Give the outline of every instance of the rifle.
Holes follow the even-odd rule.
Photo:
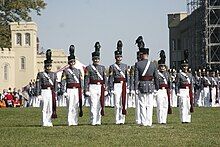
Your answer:
[[[53,119],[57,118],[56,109],[56,94],[54,90],[52,90],[52,114],[51,118]]]
[[[167,93],[168,97],[168,114],[172,114],[172,111],[170,99],[170,89],[168,88],[166,88]]]

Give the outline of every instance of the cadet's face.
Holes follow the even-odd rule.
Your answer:
[[[188,65],[183,65],[182,68],[184,72],[187,72],[188,70]]]
[[[45,68],[47,71],[51,71],[52,67],[51,63],[50,65],[46,65]]]
[[[93,58],[92,60],[94,64],[98,64],[100,62],[100,58]]]
[[[76,62],[74,61],[76,60],[71,60],[70,62],[69,60],[69,64],[72,68],[74,66]]]
[[[117,62],[123,61],[122,60],[122,56],[116,56],[115,58]]]
[[[164,65],[159,65],[159,70],[162,71],[166,71],[166,66]]]

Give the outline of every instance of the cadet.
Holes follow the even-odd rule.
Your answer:
[[[92,53],[92,58],[93,64],[90,65],[86,67],[85,72],[85,95],[89,96],[90,98],[90,104],[91,124],[94,125],[101,125],[101,115],[104,116],[104,96],[107,95],[107,91],[106,93],[107,87],[106,88],[107,82],[107,80],[105,71],[105,67],[99,64],[100,60],[100,49],[101,47],[99,42],[96,42],[95,45],[95,52]]]
[[[165,62],[166,58],[164,50],[161,50],[160,53],[160,60],[158,62],[158,69],[159,69],[158,73],[159,89],[156,96],[157,104],[157,115],[158,123],[162,124],[166,124],[167,120],[167,113],[170,114],[172,114],[172,111],[170,101],[170,88],[169,90],[170,85],[169,74],[166,70],[166,67]]]
[[[177,107],[178,106],[178,102],[176,92],[175,88],[176,89],[175,85],[176,87],[176,80],[175,82],[176,77],[176,73],[177,74],[175,69],[174,66],[171,70],[170,68],[170,78],[171,86],[170,84],[171,90],[171,106],[173,107]]]
[[[155,90],[158,90],[158,74],[157,69],[154,63],[148,60],[149,50],[148,48],[140,48],[139,50],[141,54],[141,58],[142,60],[136,63],[135,64],[134,85],[135,91],[138,95],[139,99],[140,113],[140,117],[141,123],[139,124],[146,126],[150,126],[152,125],[153,105],[153,92],[154,94]]]
[[[126,100],[127,92],[126,92],[128,84],[129,84],[128,77],[128,66],[120,61],[122,61],[122,47],[123,45],[121,40],[120,39],[117,43],[117,49],[114,53],[116,62],[112,65],[109,68],[109,81],[108,79],[109,86],[109,90],[114,94],[115,102],[115,118],[116,124],[123,124],[125,123],[126,107]]]
[[[51,71],[52,67],[52,65],[51,54],[52,54],[50,49],[48,49],[46,53],[46,60],[44,60],[44,67],[45,71],[43,72],[39,72],[37,75],[36,85],[37,91],[37,95],[39,99],[42,99],[43,103],[43,111],[42,109],[43,117],[43,126],[52,127],[53,125],[51,119],[52,118],[57,118],[56,109],[56,101],[57,83],[57,78],[56,73],[55,73]]]
[[[202,104],[202,100],[201,94],[202,86],[202,82],[201,84],[202,80],[201,73],[201,69],[199,68],[195,73],[195,79],[194,77],[195,81],[195,87],[194,85],[195,91],[195,95],[194,93],[195,97],[195,101],[197,105],[197,106],[202,107],[200,106],[204,106],[204,99]]]
[[[215,107],[218,105],[216,105],[218,101],[218,80],[215,75],[215,71],[212,67],[212,69],[210,69],[209,73],[210,75],[209,80],[211,84],[210,85],[210,99],[211,107]]]
[[[191,122],[191,116],[190,111],[192,114],[193,110],[193,95],[192,91],[193,87],[193,81],[192,76],[188,71],[188,52],[186,49],[184,52],[184,60],[181,61],[181,66],[182,70],[177,74],[176,81],[177,94],[179,97],[180,116],[180,118],[182,123],[187,123]]]
[[[75,125],[73,126],[78,125],[78,115],[79,115],[81,118],[83,114],[82,107],[82,92],[83,82],[82,75],[80,70],[74,67],[74,66],[76,62],[74,53],[75,49],[74,45],[69,46],[69,50],[70,56],[68,56],[68,61],[69,67],[64,70],[63,71],[61,80],[62,84],[61,83],[62,90],[67,98],[68,114],[68,125],[70,126]],[[79,109],[79,113],[78,114],[78,109]]]
[[[201,80],[202,86],[202,91],[201,95],[202,99],[201,98],[202,104],[202,106],[209,107],[210,107],[210,87],[211,83],[208,77],[208,71],[204,68],[202,71],[202,80],[201,78],[202,82]]]

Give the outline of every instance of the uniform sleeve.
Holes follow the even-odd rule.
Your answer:
[[[127,64],[126,67],[125,74],[127,83],[127,87],[130,91],[130,69],[129,71]]]
[[[58,90],[58,82],[57,75],[58,74],[54,73],[54,89],[56,93]]]
[[[39,95],[41,95],[41,84],[40,73],[37,74],[36,83],[36,93],[37,97]]]
[[[85,68],[84,82],[84,89],[85,91],[89,91],[89,78],[90,77],[89,73],[90,75],[88,67]]]
[[[154,74],[153,72],[154,79],[155,89],[158,90],[159,90],[159,76],[158,71],[155,64],[154,65]]]
[[[134,90],[138,90],[139,78],[139,72],[138,68],[137,63],[135,63],[134,76]]]
[[[112,66],[110,66],[109,69],[109,75],[108,82],[109,90],[112,91],[113,89],[113,85],[114,75]]]
[[[61,90],[64,94],[66,91],[66,87],[65,89],[66,81],[66,75],[64,70],[63,70],[61,78]]]
[[[178,73],[175,80],[176,82],[175,81],[176,84],[175,89],[176,93],[179,93],[180,83],[181,82],[180,79],[180,74]]]
[[[79,79],[81,88],[85,87],[84,86],[84,79],[82,75],[82,72],[79,70],[78,69],[79,73],[79,78],[78,76]]]
[[[130,84],[130,90],[134,90],[134,67],[132,65],[129,75],[130,73],[130,78],[129,76],[130,80],[129,82]]]
[[[107,72],[105,67],[103,65],[103,78],[106,90],[107,90],[108,86],[108,82],[107,79],[108,81],[107,76],[106,72]]]

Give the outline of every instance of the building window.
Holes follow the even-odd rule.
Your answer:
[[[25,45],[31,46],[30,45],[30,33],[25,33]]]
[[[4,66],[4,70],[3,68],[4,72],[3,70],[4,75],[2,76],[4,76],[4,80],[8,80],[9,78],[9,66],[10,65],[6,64]]]
[[[171,48],[173,51],[176,50],[176,43],[175,39],[172,39],[171,46],[172,44]]]
[[[21,70],[24,70],[25,68],[26,62],[26,58],[24,57],[19,58],[21,59]]]
[[[16,44],[21,46],[22,44],[22,37],[21,33],[17,33],[16,36]]]

